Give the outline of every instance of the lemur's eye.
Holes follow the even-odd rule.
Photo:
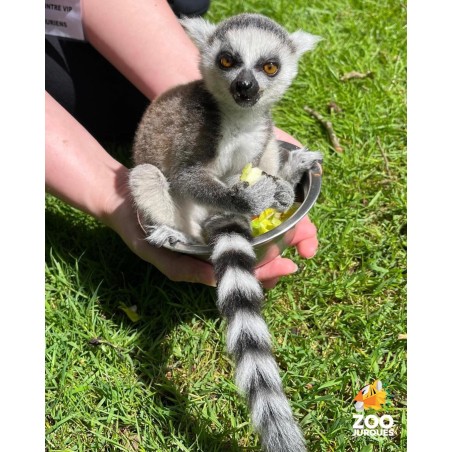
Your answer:
[[[266,62],[263,66],[263,69],[266,74],[270,76],[275,76],[279,69],[279,65],[273,62],[269,61],[270,62]]]
[[[219,61],[221,67],[227,69],[232,68],[230,67],[234,66],[235,62],[232,56],[230,55],[224,54],[226,55],[222,55]]]

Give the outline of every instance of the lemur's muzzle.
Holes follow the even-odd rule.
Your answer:
[[[232,83],[230,89],[232,95],[236,103],[242,106],[252,106],[258,101],[259,97],[259,85],[256,79],[253,74],[251,70],[244,70],[239,73],[236,79]]]

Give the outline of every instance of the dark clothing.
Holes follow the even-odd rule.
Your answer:
[[[136,88],[99,53],[88,42],[46,35],[45,48],[45,89],[98,140],[131,140],[149,100]],[[210,0],[169,0],[169,4],[177,16],[196,16],[206,12],[210,4]]]
[[[73,40],[46,35],[45,50],[45,87],[48,92],[97,139],[127,140],[131,139],[145,109],[149,102],[147,98],[142,94],[98,52],[87,42]]]

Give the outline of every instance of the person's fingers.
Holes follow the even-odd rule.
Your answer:
[[[318,247],[318,241],[316,237],[311,238],[303,240],[296,245],[298,252],[300,256],[308,259],[313,257],[316,255]]]
[[[255,275],[260,281],[264,283],[270,281],[271,284],[277,278],[291,274],[297,271],[298,269],[297,265],[289,259],[279,256],[274,259],[268,263],[255,269]]]
[[[170,279],[174,281],[181,281],[199,283],[211,286],[216,286],[216,281],[212,265],[206,262],[196,259],[192,257],[170,251],[165,249],[152,247],[143,240],[142,245],[137,247],[141,249],[135,251],[145,260],[151,263],[155,266]],[[275,286],[281,276],[285,276],[296,272],[298,268],[296,264],[289,259],[279,256],[270,262],[256,269],[255,273],[257,278],[262,282],[264,288],[271,288]],[[318,243],[316,236],[316,226],[305,216],[296,228],[295,234],[290,244],[297,247],[299,254],[303,257],[308,258],[314,256],[317,249]]]
[[[262,280],[262,285],[264,289],[271,289],[275,287],[279,281],[280,278],[278,277],[279,278],[274,278],[269,280],[263,281]]]
[[[182,281],[194,283],[199,283],[214,287],[216,286],[216,280],[212,265],[208,263],[192,257],[182,255],[177,257],[176,259],[171,258],[171,260],[167,262],[166,273],[165,273],[172,281]]]
[[[164,274],[172,281],[199,283],[211,286],[216,286],[216,281],[212,265],[208,263],[186,255],[161,248],[150,246],[147,242],[143,241],[135,251],[140,257],[153,265]]]
[[[211,286],[217,286],[212,264],[181,254],[160,248],[151,247],[147,244],[147,253],[143,258],[151,263],[155,266],[170,279],[174,281],[180,281],[200,283]],[[298,269],[297,265],[289,259],[279,256],[268,263],[255,269],[255,275],[262,283],[264,288],[268,289],[274,287],[281,276],[285,276],[296,272]]]
[[[298,222],[295,228],[295,233],[289,244],[290,245],[295,245],[301,241],[315,237],[316,237],[317,233],[317,229],[308,216],[305,216]]]
[[[306,216],[298,223],[295,229],[295,233],[290,243],[291,246],[296,246],[298,252],[302,257],[307,258],[312,258],[316,253],[318,247],[317,230],[316,226],[312,223],[310,219]]]

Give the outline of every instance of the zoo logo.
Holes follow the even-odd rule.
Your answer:
[[[362,414],[353,414],[355,421],[353,425],[353,436],[394,436],[395,432],[393,428],[394,422],[392,416],[386,414],[379,417],[373,414],[365,416]],[[383,390],[383,386],[381,380],[375,380],[372,384],[368,384],[362,388],[354,398],[356,411],[363,411],[367,409],[381,410],[386,401],[387,392]]]

